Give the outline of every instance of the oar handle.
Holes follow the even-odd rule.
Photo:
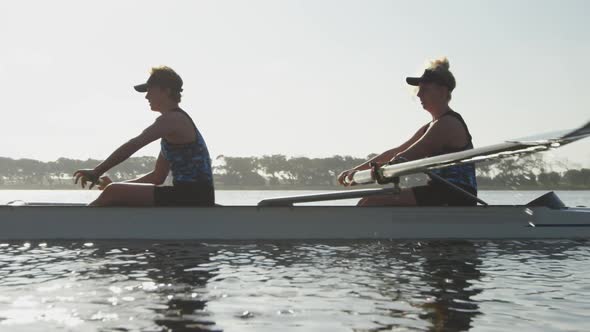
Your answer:
[[[376,162],[370,162],[370,169],[354,172],[353,179],[354,183],[359,184],[368,184],[376,182],[380,184],[385,184],[398,181],[397,177],[392,177],[388,178],[383,176],[382,171],[382,167],[385,166]]]
[[[374,183],[375,181],[374,173],[372,169],[367,169],[369,170],[364,170],[355,172],[353,176],[353,182],[357,184],[367,184]]]
[[[371,163],[371,168],[366,170],[354,170],[352,175],[347,175],[341,180],[343,185],[348,186],[362,184],[369,184],[375,182],[374,171],[376,167],[375,163]]]

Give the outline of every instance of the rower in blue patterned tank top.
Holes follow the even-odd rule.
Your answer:
[[[190,117],[186,112],[179,108],[174,111],[182,113],[192,121],[195,132],[195,141],[183,144],[176,144],[168,142],[165,137],[161,139],[161,151],[165,159],[169,162],[174,185],[182,184],[199,183],[207,184],[212,186],[213,181],[212,174],[211,161],[206,143]]]
[[[353,178],[355,171],[369,169],[372,162],[383,164],[390,162],[397,162],[420,159],[453,152],[463,151],[473,148],[471,135],[463,118],[449,107],[452,92],[456,85],[455,78],[449,70],[449,63],[447,59],[443,58],[431,62],[430,67],[426,69],[421,77],[406,77],[406,83],[418,87],[417,95],[421,101],[422,107],[432,116],[432,121],[418,129],[410,139],[398,147],[388,150],[377,156],[354,168],[341,173],[338,178],[339,183],[346,185],[354,185]],[[460,193],[433,176],[427,185],[410,188],[403,188],[399,195],[374,196],[362,198],[358,205],[365,206],[379,205],[410,206],[414,205],[427,206],[455,205],[460,206],[474,205],[478,202],[474,198]],[[475,173],[475,168],[473,164],[463,164],[432,171],[432,173],[475,196],[477,195],[477,185]]]
[[[104,192],[90,205],[101,206],[210,206],[214,205],[214,191],[210,157],[205,141],[190,116],[178,106],[180,102],[183,82],[179,75],[169,67],[154,67],[146,83],[133,87],[139,92],[145,92],[151,110],[161,114],[155,121],[140,134],[121,146],[104,161],[93,169],[78,170],[74,174],[76,182],[80,181],[83,188],[89,181],[91,189],[95,184]],[[105,172],[128,158],[142,147],[158,139],[161,140],[161,151],[158,157],[153,171],[136,179],[113,184],[108,176],[100,177]],[[171,171],[174,185],[170,186],[162,185]]]

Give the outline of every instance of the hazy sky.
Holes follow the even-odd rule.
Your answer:
[[[496,143],[502,140],[581,125],[590,120],[590,19],[590,1],[575,1],[343,1],[232,0],[190,1],[1,1],[0,2],[0,87],[3,113],[0,156],[54,160],[59,157],[78,158],[105,158],[110,152],[153,122],[157,114],[150,111],[143,95],[135,92],[131,86],[146,81],[151,66],[168,64],[182,76],[185,83],[182,107],[190,113],[204,136],[214,159],[217,155],[242,156],[273,154],[320,157],[336,154],[362,156],[399,145],[430,119],[404,80],[407,75],[420,74],[429,59],[447,55],[458,83],[450,105],[465,117],[477,146]],[[590,166],[590,140],[568,146],[551,156]],[[157,155],[160,146],[154,142],[136,155]]]

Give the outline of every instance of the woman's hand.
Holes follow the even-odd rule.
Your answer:
[[[387,163],[390,165],[406,162],[409,160],[399,154],[395,156]]]
[[[98,185],[100,173],[99,175],[94,169],[81,169],[83,170],[78,170],[73,174],[75,183],[76,185],[80,179],[81,188],[85,188],[87,182],[90,182],[89,187],[89,189],[92,189],[97,183]]]
[[[357,184],[353,181],[353,176],[358,171],[354,169],[350,169],[350,170],[343,171],[338,177],[338,183],[344,186],[349,186]]]
[[[104,190],[107,186],[113,182],[108,176],[101,176],[99,180],[97,185],[99,190]]]

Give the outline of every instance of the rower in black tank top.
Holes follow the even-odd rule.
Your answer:
[[[473,163],[457,165],[435,170],[431,172],[454,184],[471,189],[470,191],[477,191],[477,185],[475,171],[475,167]],[[456,112],[451,110],[442,116],[451,116],[456,118],[462,123],[468,138],[468,142],[463,147],[455,149],[446,148],[432,155],[433,156],[457,152],[473,149],[472,137],[465,122],[461,116],[461,115]]]
[[[458,193],[436,179],[431,179],[426,186],[420,186],[413,188],[417,203],[422,206],[435,205],[433,206],[445,205],[462,206],[477,205],[476,201],[464,195]],[[433,170],[431,172],[467,191],[475,196],[477,195],[477,184],[475,170],[475,166],[472,162],[467,164],[455,165],[439,169]],[[435,152],[429,157],[473,149],[472,137],[465,122],[459,113],[451,110],[442,116],[452,116],[461,122],[467,135],[468,141],[462,148],[445,148]],[[429,128],[425,125],[425,131]]]

